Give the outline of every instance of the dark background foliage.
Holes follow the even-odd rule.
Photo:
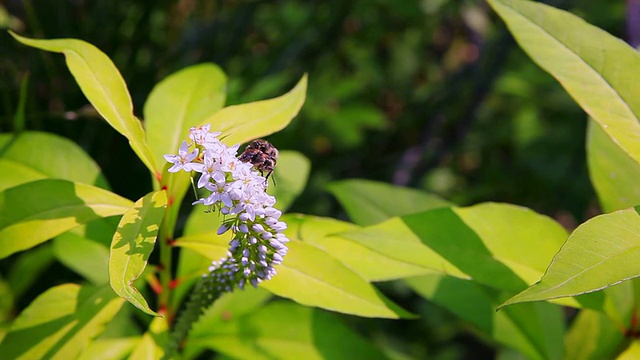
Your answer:
[[[550,76],[540,70],[519,48],[484,1],[467,0],[239,1],[149,1],[77,0],[55,1],[0,1],[8,16],[0,15],[0,26],[9,26],[23,35],[41,38],[73,37],[91,42],[112,58],[129,86],[136,114],[141,118],[143,105],[154,84],[176,70],[202,62],[215,62],[229,75],[228,104],[234,104],[277,96],[290,89],[305,71],[310,77],[307,100],[299,116],[287,129],[268,138],[279,148],[300,151],[312,160],[312,174],[307,189],[294,205],[293,211],[344,218],[341,209],[324,188],[330,181],[351,178],[365,178],[425,189],[463,206],[489,200],[520,204],[554,217],[570,228],[599,212],[585,162],[586,115]],[[24,47],[2,31],[0,37],[0,132],[12,132],[21,83],[28,74],[26,117],[26,129],[54,132],[77,142],[99,163],[115,192],[135,200],[150,189],[149,175],[122,137],[95,115],[66,68],[62,56]],[[469,335],[447,314],[427,304],[427,309],[407,306],[426,317],[410,323],[353,321],[373,336],[396,333],[394,342],[408,331],[416,332],[400,348],[418,357],[452,358],[487,355],[475,337]],[[629,39],[624,17],[632,12],[623,1],[578,0],[551,2],[624,39]],[[412,296],[391,287],[387,289],[408,304]]]

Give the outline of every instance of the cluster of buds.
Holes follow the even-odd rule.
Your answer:
[[[216,288],[212,290],[223,292],[232,291],[235,285],[242,289],[248,283],[254,286],[273,277],[275,273],[274,265],[280,264],[288,249],[285,244],[290,240],[282,233],[286,228],[286,224],[278,219],[283,213],[274,207],[276,198],[266,193],[267,181],[253,164],[239,160],[237,156],[239,145],[229,147],[220,141],[218,132],[210,132],[210,124],[191,128],[189,133],[190,143],[183,141],[179,149],[178,155],[164,155],[166,160],[173,165],[167,170],[171,172],[186,171],[199,173],[198,188],[207,190],[208,195],[197,200],[193,204],[202,204],[226,216],[218,231],[219,235],[231,230],[233,234],[226,257],[218,261],[214,261],[205,275]]]

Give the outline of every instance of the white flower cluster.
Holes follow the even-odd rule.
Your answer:
[[[189,172],[194,171],[201,174],[196,187],[207,189],[211,194],[192,203],[207,205],[223,214],[226,218],[218,230],[218,235],[230,230],[234,233],[227,256],[219,261],[214,261],[207,274],[220,291],[232,291],[234,284],[241,288],[247,283],[257,286],[262,281],[270,279],[275,273],[274,265],[280,264],[288,249],[285,244],[290,240],[282,233],[287,227],[279,218],[283,213],[272,206],[276,203],[276,198],[266,193],[267,180],[250,164],[240,161],[237,157],[238,144],[229,148],[219,140],[219,132],[211,133],[209,124],[189,129],[190,145],[184,140],[177,155],[164,155],[165,159],[173,164],[167,171],[176,172],[183,170]]]

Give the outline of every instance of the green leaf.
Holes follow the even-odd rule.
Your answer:
[[[127,338],[117,338],[113,339],[109,338],[99,339],[93,342],[82,352],[78,358],[78,360],[103,360],[124,359],[141,340],[139,337],[129,337]]]
[[[108,270],[109,252],[107,247],[95,241],[71,232],[67,232],[55,238],[53,242],[53,250],[56,257],[60,262],[96,285],[100,285],[107,284],[109,280]]]
[[[640,204],[640,186],[637,185],[640,178],[640,165],[617,145],[596,122],[590,119],[587,134],[587,152],[590,177],[604,211],[609,212],[624,209]]]
[[[520,0],[490,0],[489,2],[496,12],[501,16],[520,45],[535,62],[557,79],[564,88],[587,113],[591,117],[598,122],[611,139],[636,161],[640,163],[640,89],[632,75],[640,72],[640,53],[621,40],[571,14],[540,3]]]
[[[640,342],[637,340],[632,342],[628,348],[615,359],[617,360],[634,360],[640,358]]]
[[[183,139],[187,139],[189,128],[197,125],[216,112],[225,104],[227,77],[217,65],[210,63],[205,63],[186,68],[168,76],[154,87],[144,107],[144,120],[147,133],[147,141],[157,164],[166,163],[162,155],[176,153]]]
[[[409,315],[388,300],[359,275],[348,268],[330,254],[310,245],[295,240],[289,243],[289,251],[283,263],[276,267],[277,275],[271,280],[264,282],[260,286],[278,295],[289,298],[303,304],[361,316],[396,318]],[[175,245],[188,248],[205,256],[211,261],[220,259],[227,252],[230,235],[218,236],[214,232],[187,236],[177,239]],[[290,238],[306,241],[306,233],[311,238],[319,235],[310,228],[303,230],[294,224],[285,232]],[[324,223],[323,231],[327,231],[353,228],[353,224],[347,227],[334,219],[337,224]],[[206,271],[207,262],[197,273],[201,275]],[[314,228],[321,229],[321,223]]]
[[[106,181],[102,176],[100,168],[78,145],[69,140],[53,134],[38,132],[23,132],[17,135],[7,134],[0,134],[0,171],[3,175],[0,179],[0,190],[28,182],[44,178],[57,178],[107,188]]]
[[[28,251],[16,255],[16,260],[11,266],[11,272],[8,272],[7,279],[13,294],[16,298],[21,298],[46,272],[49,268],[56,260],[53,253],[52,245],[50,243],[39,246]]]
[[[109,277],[111,286],[115,292],[141,310],[150,315],[160,316],[150,309],[145,299],[132,283],[144,272],[150,254],[154,247],[167,204],[166,191],[162,191],[152,192],[139,199],[123,216],[114,235],[111,245],[111,251],[109,261]]]
[[[7,358],[44,359],[74,359],[87,347],[91,340],[102,332],[105,326],[119,310],[124,302],[120,299],[107,287],[98,288],[88,287],[82,287],[72,284],[65,284],[50,289],[38,296],[18,317],[13,324],[9,332],[0,345],[0,353]]]
[[[502,306],[523,302],[545,300],[578,295],[603,289],[623,281],[637,277],[640,273],[640,217],[634,208],[595,217],[579,226],[570,236],[559,252],[553,259],[541,280],[517,295],[506,301]]]
[[[355,332],[342,324],[336,316],[332,314],[286,302],[280,301],[269,304],[258,311],[232,321],[221,322],[209,331],[206,337],[190,340],[190,344],[209,348],[233,358],[252,359],[303,359],[307,360],[320,359],[387,359],[382,352]]]
[[[320,307],[328,310],[366,317],[395,318],[407,317],[411,315],[400,308],[385,297],[358,274],[351,270],[329,254],[309,245],[299,241],[292,241],[288,243],[289,251],[283,263],[276,267],[277,275],[272,279],[261,284],[261,287],[266,289],[277,295],[291,299],[303,305]]]
[[[228,144],[244,143],[257,138],[263,137],[276,132],[287,126],[293,118],[297,115],[305,100],[307,85],[307,78],[305,74],[295,87],[287,93],[279,97],[272,99],[225,107],[203,122],[203,124],[211,123],[213,131],[220,131],[225,136],[224,141]]]
[[[330,183],[328,189],[339,201],[353,221],[357,224],[365,226],[381,222],[395,216],[399,216],[426,211],[431,209],[451,206],[452,204],[436,196],[417,190],[373,181],[357,179],[351,179]]]
[[[594,360],[603,359],[615,359],[624,347],[626,341],[623,333],[620,328],[603,314],[589,309],[584,309],[578,313],[576,317],[572,322],[571,327],[565,336],[565,345],[566,351],[564,359],[569,360],[579,360],[590,359]]]
[[[146,333],[145,333],[132,352],[129,359],[161,359],[164,354],[164,348],[166,345],[168,338],[168,326],[166,319],[157,317],[153,319]]]
[[[563,352],[564,317],[560,307],[555,305],[544,303],[531,303],[512,308],[510,312],[496,312],[495,307],[500,304],[501,292],[472,281],[464,280],[441,274],[432,274],[424,276],[406,279],[407,284],[419,294],[425,298],[447,309],[462,319],[472,324],[483,333],[496,341],[519,351],[531,359],[560,359]]]
[[[275,207],[284,212],[303,191],[306,185],[310,170],[310,160],[300,153],[292,151],[281,151],[277,161],[277,166],[272,176],[275,180],[275,186],[271,183],[267,191],[276,197],[277,201]]]
[[[0,259],[16,252],[27,249],[41,243],[66,231],[99,218],[123,214],[131,205],[130,201],[108,191],[88,185],[55,179],[43,179],[13,187],[0,192]]]
[[[9,31],[14,38],[25,45],[56,53],[63,53],[68,67],[84,94],[101,116],[117,131],[128,139],[133,150],[152,173],[157,174],[159,170],[150,149],[146,143],[144,130],[140,121],[134,116],[132,102],[124,80],[111,60],[101,51],[91,44],[77,39],[64,39],[42,40],[26,38]]]

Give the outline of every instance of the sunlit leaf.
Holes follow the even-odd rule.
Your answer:
[[[117,131],[128,139],[132,148],[142,161],[154,175],[159,172],[151,151],[146,143],[144,131],[141,122],[134,116],[132,102],[124,80],[111,60],[100,50],[87,42],[75,39],[56,39],[48,40],[32,39],[20,36],[10,31],[11,35],[20,42],[26,45],[52,52],[63,53],[68,67],[84,94],[101,116]]]
[[[130,355],[129,359],[161,359],[164,354],[164,349],[166,345],[168,337],[167,319],[157,317],[152,320],[149,327]]]
[[[190,339],[190,344],[209,348],[233,358],[254,359],[335,359],[347,358],[356,359],[387,359],[385,355],[372,344],[344,325],[332,314],[286,302],[276,302],[268,305],[259,310],[241,318],[221,323],[209,331],[206,337]]]
[[[623,41],[569,13],[537,2],[520,0],[490,0],[489,2],[496,12],[501,16],[520,45],[535,62],[557,79],[566,90],[575,100],[632,159],[640,163],[640,89],[634,76],[628,76],[640,72],[640,53]]]
[[[159,315],[150,309],[145,299],[134,286],[133,282],[142,274],[147,264],[149,256],[153,249],[165,211],[167,203],[166,192],[162,190],[157,192],[152,192],[139,199],[123,216],[112,241],[109,262],[109,277],[111,286],[116,293],[146,313],[152,315]]]
[[[303,305],[320,307],[329,310],[366,317],[398,318],[410,316],[407,312],[395,305],[358,274],[351,270],[329,254],[314,247],[298,241],[288,243],[289,251],[282,265],[276,266],[277,275],[272,279],[261,284],[261,286],[277,295],[291,299]]]
[[[109,338],[99,339],[93,342],[82,352],[78,358],[78,360],[105,360],[124,359],[141,340],[141,337],[130,337],[128,338]]]
[[[99,218],[123,214],[131,205],[130,201],[108,191],[88,185],[55,179],[43,179],[13,187],[0,192],[0,259],[19,251],[27,249],[45,241],[66,231]]]
[[[501,292],[472,281],[459,279],[441,274],[432,274],[405,280],[413,290],[425,298],[447,309],[465,321],[470,323],[487,336],[503,344],[519,351],[531,359],[560,359],[563,352],[563,346],[562,335],[564,331],[564,317],[560,307],[555,305],[544,303],[537,303],[525,304],[515,307],[504,313],[494,311],[500,302]]]
[[[262,283],[260,287],[264,288],[278,295],[289,298],[303,304],[361,316],[394,318],[408,316],[406,312],[389,301],[358,274],[344,265],[330,254],[317,248],[298,241],[288,243],[290,249],[283,264],[276,267],[277,275],[271,280]],[[176,245],[188,248],[201,254],[212,260],[219,260],[226,252],[228,248],[229,237],[218,236],[214,233],[189,235],[176,240]],[[290,229],[287,230],[288,236],[295,239],[300,239],[300,233]],[[202,274],[207,270],[204,266],[198,273]],[[325,223],[325,229],[332,228]],[[334,229],[345,228],[336,225]]]
[[[244,143],[257,138],[263,137],[276,132],[287,126],[293,118],[297,115],[305,100],[307,85],[307,78],[305,74],[295,87],[287,93],[279,97],[272,99],[225,107],[203,122],[212,124],[212,131],[220,131],[224,137],[224,142],[231,145],[239,143]]]
[[[587,150],[589,169],[591,181],[597,193],[604,211],[609,212],[628,208],[640,204],[640,186],[637,185],[640,178],[640,165],[619,147],[598,124],[590,119],[587,136]]]
[[[505,302],[502,306],[522,302],[544,300],[578,295],[599,290],[640,275],[640,217],[634,208],[595,217],[580,226],[572,233],[553,260],[541,280],[522,292]]]
[[[0,190],[27,182],[45,178],[56,178],[103,187],[107,187],[98,165],[76,144],[69,140],[50,133],[32,132],[23,132],[16,135],[10,134],[0,134],[0,173],[4,175],[0,177]]]
[[[226,76],[217,65],[210,63],[205,63],[183,69],[170,75],[155,86],[144,106],[144,121],[148,143],[157,164],[161,164],[165,162],[163,155],[177,152],[182,140],[187,139],[189,128],[198,125],[221,108],[224,104],[226,96]]]
[[[13,324],[9,332],[0,345],[0,354],[7,358],[44,359],[74,359],[87,347],[91,340],[102,332],[105,326],[113,317],[124,303],[107,287],[98,288],[86,287],[71,284],[67,284],[52,288],[41,294],[20,314]]]
[[[640,341],[636,340],[636,341],[631,342],[630,346],[615,359],[617,360],[634,360],[640,358]]]
[[[337,198],[355,223],[361,225],[371,225],[395,216],[400,216],[424,211],[436,208],[452,206],[452,204],[438,197],[419,190],[396,186],[384,183],[358,179],[351,179],[331,183],[327,189]]]

